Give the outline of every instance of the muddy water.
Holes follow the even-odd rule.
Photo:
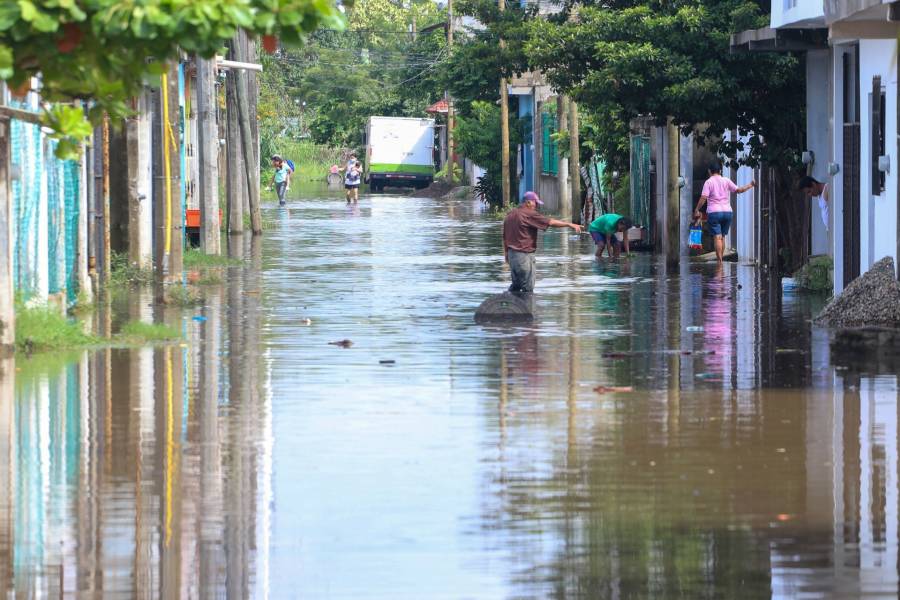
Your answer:
[[[153,314],[147,297],[133,296],[126,305],[132,317],[165,319],[184,328],[184,344],[154,348],[110,350],[3,364],[0,396],[0,591],[34,597],[90,594],[127,597],[420,598],[695,598],[896,597],[898,592],[898,413],[896,365],[834,358],[842,343],[807,322],[822,300],[786,295],[755,268],[691,266],[670,273],[649,256],[597,263],[587,240],[556,231],[543,235],[538,264],[538,322],[526,328],[484,328],[472,324],[472,312],[485,295],[501,290],[507,275],[499,261],[499,226],[468,203],[380,196],[348,208],[338,197],[309,199],[266,213],[275,225],[258,244],[242,239],[234,250],[247,256],[246,266],[230,268],[228,284],[208,288],[205,307],[183,313]]]

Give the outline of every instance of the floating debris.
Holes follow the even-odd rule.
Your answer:
[[[379,360],[379,364],[384,365],[392,365],[396,364],[396,360],[392,359],[381,359],[383,360]]]
[[[341,340],[329,342],[329,345],[333,345],[338,346],[342,348],[350,348],[353,344],[352,340],[346,339]]]
[[[593,387],[593,391],[599,393],[624,393],[633,392],[633,386],[598,386],[594,388]]]

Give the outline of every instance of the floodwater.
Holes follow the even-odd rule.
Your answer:
[[[471,314],[482,299],[506,286],[497,223],[469,203],[391,196],[365,197],[352,208],[335,196],[319,195],[265,211],[273,226],[261,240],[234,239],[231,252],[246,256],[245,267],[229,267],[227,284],[208,287],[203,308],[154,314],[148,295],[135,295],[125,304],[131,318],[162,319],[184,328],[183,344],[6,361],[0,385],[0,592],[23,597],[492,599],[497,598],[896,598],[898,594],[898,368],[883,356],[841,358],[842,341],[808,323],[824,300],[785,294],[758,269],[747,266],[686,266],[669,273],[651,256],[596,262],[588,239],[558,230],[543,234],[538,263],[537,322],[527,327],[493,328],[474,325]]]

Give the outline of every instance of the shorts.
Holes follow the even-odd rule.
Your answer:
[[[713,235],[728,235],[733,218],[733,212],[713,212],[708,214],[707,222],[709,226],[710,230]]]
[[[622,244],[615,235],[608,236],[602,233],[595,231],[590,231],[591,236],[596,245],[615,244]]]
[[[344,186],[346,190],[358,189],[360,186],[360,184],[345,184],[345,186]]]

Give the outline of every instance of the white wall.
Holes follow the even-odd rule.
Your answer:
[[[805,27],[824,26],[824,0],[771,0],[771,13],[770,24],[771,28],[790,27]]]
[[[831,97],[832,93],[831,60],[829,50],[809,51],[806,59],[807,103],[807,150],[814,151],[815,157],[812,172],[813,177],[832,186],[831,179],[827,171],[828,164],[832,159],[832,140]],[[812,234],[812,254],[832,254],[833,248],[830,237],[833,226],[826,227],[822,219],[817,200],[810,202],[810,219]]]
[[[759,187],[752,190],[732,197],[732,207],[734,211],[734,223],[731,233],[726,238],[726,247],[734,247],[738,253],[738,257],[741,262],[757,262],[759,257],[758,246],[758,230],[759,224],[758,205],[756,198]],[[738,186],[745,186],[757,176],[753,168],[745,166],[739,167],[735,174],[733,169],[726,166],[723,170],[723,176],[734,180]],[[747,155],[747,150],[737,155],[739,160],[745,159]],[[726,131],[723,137],[728,141],[732,137],[730,131]],[[742,134],[741,139],[746,143],[749,137]]]
[[[897,173],[898,169],[897,136],[897,97],[896,52],[897,44],[896,40],[860,40],[861,171],[860,222],[861,234],[860,269],[863,273],[875,262],[886,256],[892,256],[896,262],[897,220]],[[891,169],[886,178],[885,191],[878,195],[871,194],[871,101],[872,78],[877,75],[881,75],[883,87],[886,91],[886,134],[885,151],[891,161]]]
[[[843,291],[844,270],[843,265],[844,255],[843,232],[843,173],[840,172],[830,180],[831,187],[832,255],[834,259],[834,269],[833,278],[835,295]],[[843,165],[843,57],[848,47],[839,45],[834,47],[831,53],[832,57],[832,116],[833,120],[832,135],[832,160],[839,165]]]

